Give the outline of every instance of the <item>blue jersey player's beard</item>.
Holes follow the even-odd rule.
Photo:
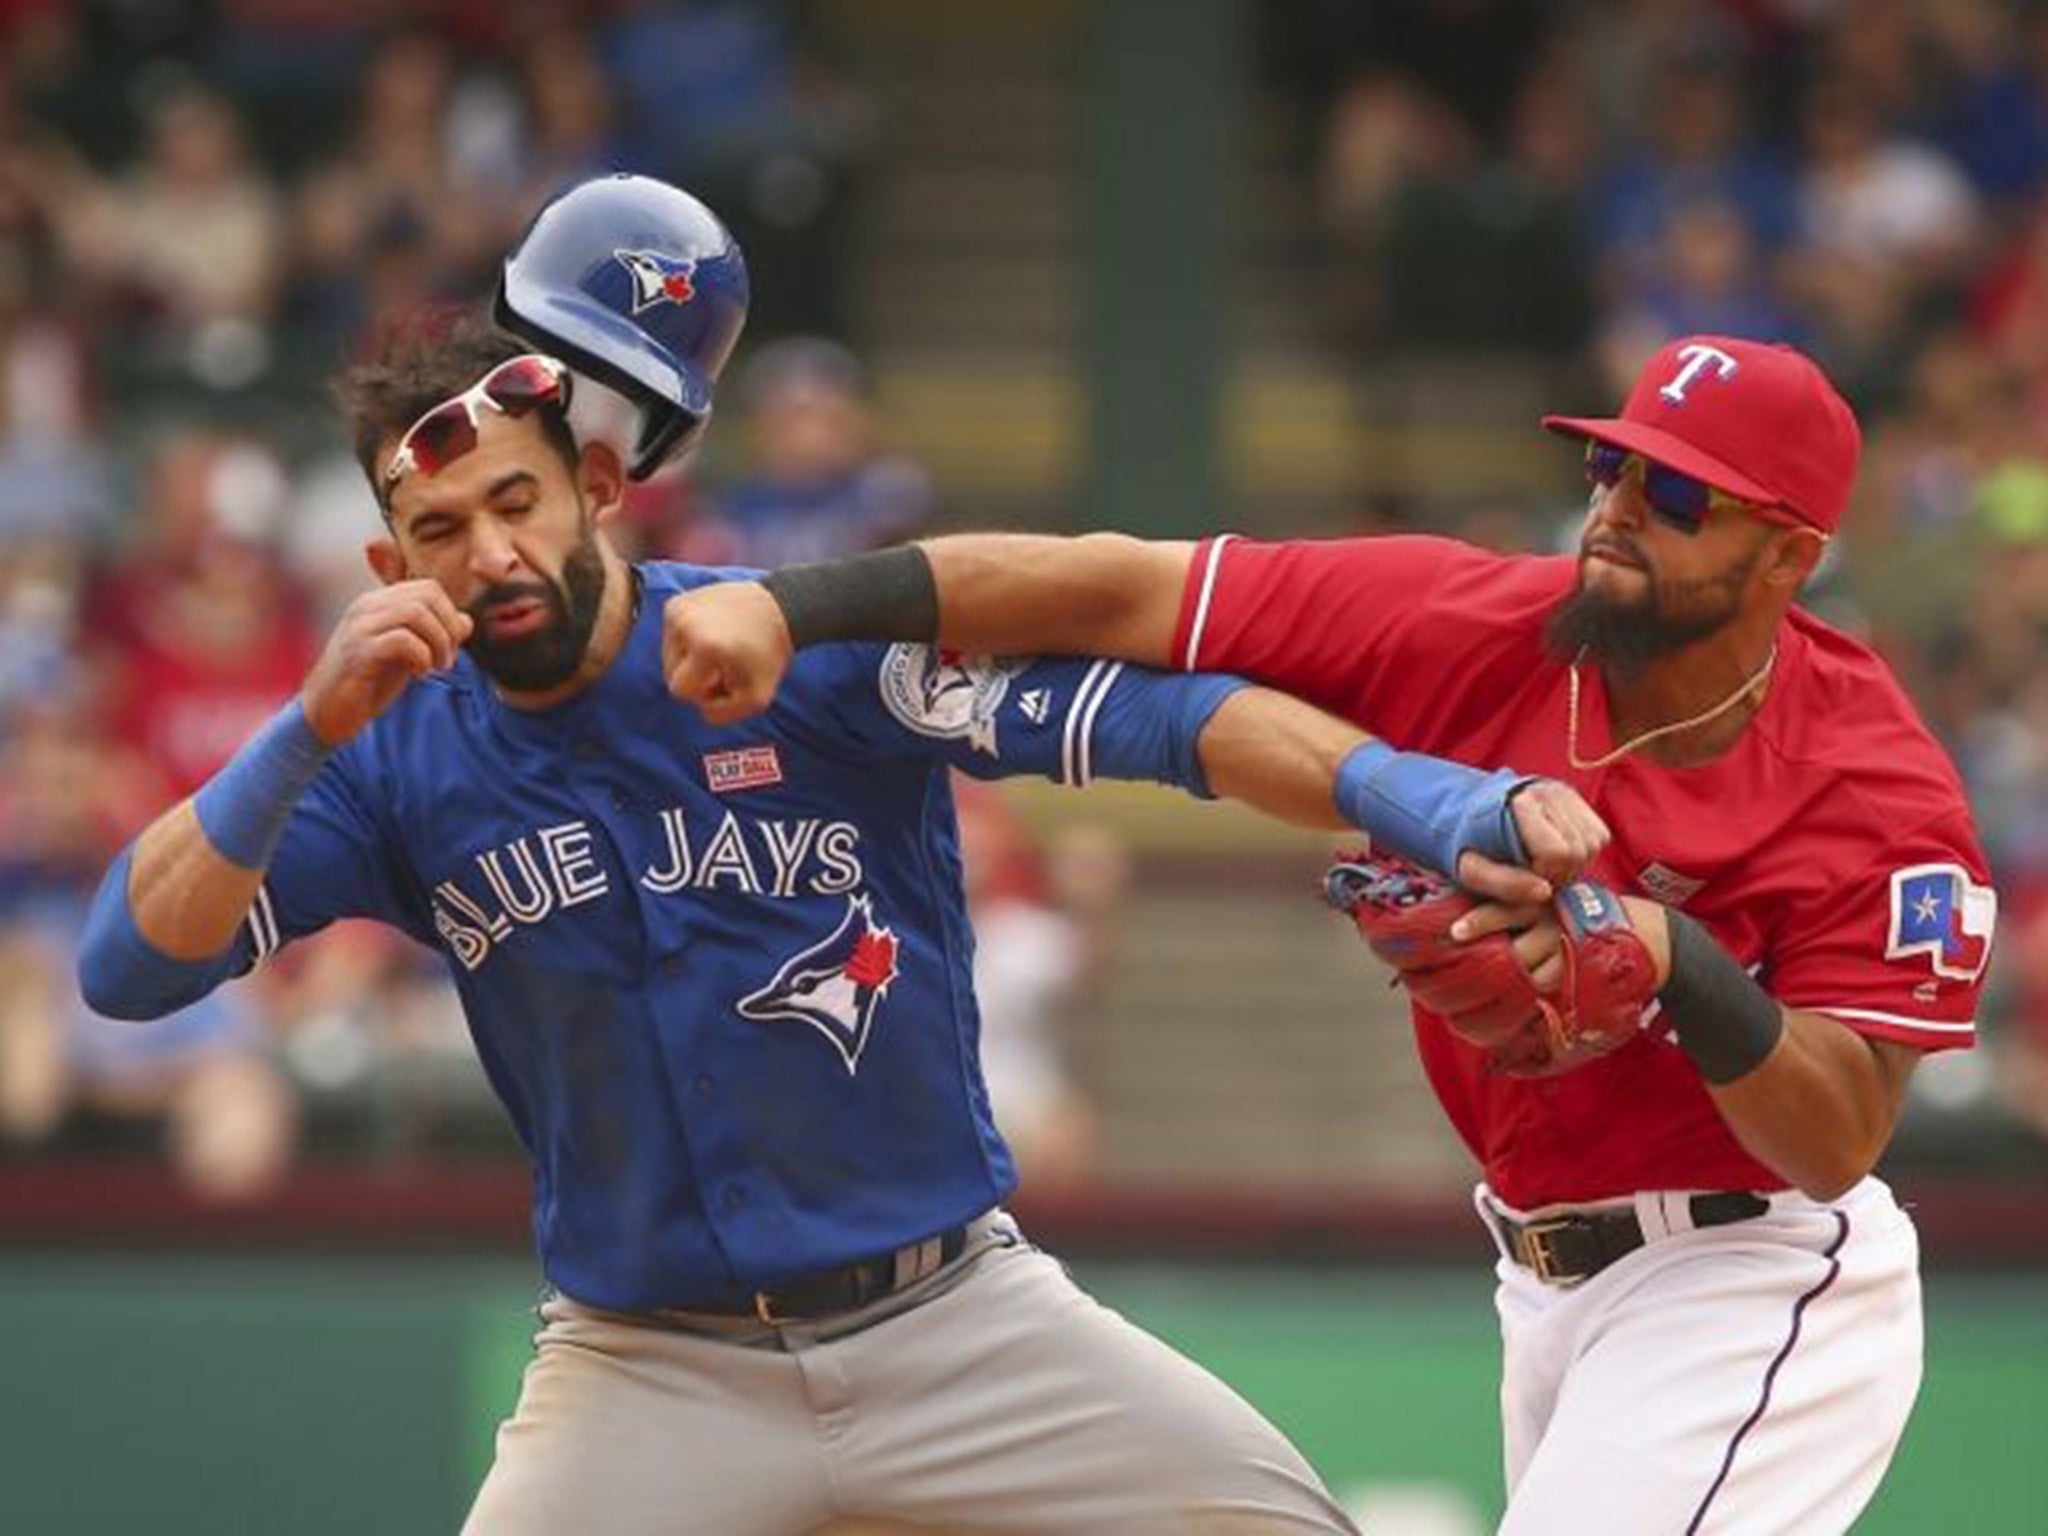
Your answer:
[[[513,693],[547,691],[571,680],[582,663],[597,621],[607,575],[594,531],[588,527],[564,561],[560,582],[541,580],[492,587],[466,606],[476,625],[465,648],[479,667],[501,688]],[[493,637],[484,621],[489,609],[511,602],[537,599],[548,607],[547,623],[528,633],[502,639]]]
[[[1742,592],[1760,555],[1754,550],[1744,560],[1718,575],[1684,582],[1663,582],[1645,562],[1638,567],[1645,578],[1644,592],[1631,601],[1583,582],[1577,588],[1546,622],[1544,640],[1551,653],[1569,662],[1582,655],[1606,666],[1625,679],[1638,675],[1649,663],[1717,633],[1733,621],[1739,611]]]

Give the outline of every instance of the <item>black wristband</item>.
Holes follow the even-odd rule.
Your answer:
[[[909,544],[838,560],[784,567],[769,574],[761,583],[780,605],[795,648],[836,640],[932,641],[938,630],[938,595],[928,556],[919,545]]]
[[[1680,1044],[1706,1082],[1720,1086],[1747,1075],[1764,1061],[1776,1047],[1785,1029],[1782,1008],[1704,928],[1683,913],[1667,909],[1670,955],[1670,975],[1658,996]]]

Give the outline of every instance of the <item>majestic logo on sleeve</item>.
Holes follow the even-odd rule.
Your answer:
[[[869,897],[849,896],[844,916],[830,935],[787,959],[768,984],[739,1001],[739,1014],[753,1021],[793,1020],[810,1024],[837,1048],[850,1074],[856,1072],[877,1007],[898,975],[898,941],[892,929],[875,924]]]
[[[637,316],[647,309],[663,303],[687,304],[694,298],[694,261],[669,257],[650,250],[617,249],[612,254],[631,274],[634,291],[632,314]]]
[[[966,739],[976,751],[998,756],[997,713],[1014,676],[1030,665],[1027,659],[966,656],[953,649],[901,642],[887,650],[881,665],[879,679],[882,700],[892,716],[913,732],[936,739]]]
[[[1996,895],[1990,888],[1975,885],[1960,865],[1930,864],[1897,870],[1892,875],[1887,959],[1926,955],[1936,976],[1974,981],[1985,968],[1996,916]]]

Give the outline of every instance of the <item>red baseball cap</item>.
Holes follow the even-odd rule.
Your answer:
[[[1545,428],[1611,444],[1696,478],[1744,500],[1783,509],[1803,523],[1830,535],[1837,529],[1856,474],[1862,436],[1852,411],[1815,363],[1791,346],[1720,336],[1688,336],[1666,343],[1642,369],[1619,418],[1543,417]]]

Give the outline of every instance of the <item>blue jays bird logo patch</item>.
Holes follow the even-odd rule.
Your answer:
[[[741,1016],[756,1021],[793,1020],[812,1025],[838,1049],[850,1075],[857,1071],[877,1007],[898,975],[898,941],[893,929],[875,924],[869,897],[849,896],[844,917],[830,935],[787,959],[767,985],[743,998],[736,1007]]]
[[[662,303],[686,304],[695,297],[693,260],[669,257],[650,250],[617,249],[613,256],[626,267],[633,280],[633,314],[637,316],[647,309]]]

